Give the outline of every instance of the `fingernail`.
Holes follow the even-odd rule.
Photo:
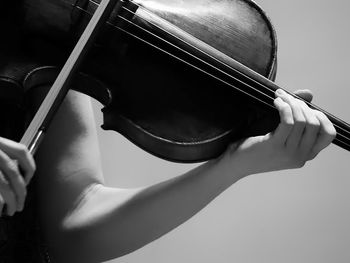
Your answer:
[[[279,97],[278,97],[274,100],[277,102],[281,101],[283,100]]]
[[[283,95],[284,93],[285,92],[281,89],[277,89],[276,91],[276,95]]]

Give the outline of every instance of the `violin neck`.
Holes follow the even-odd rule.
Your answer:
[[[274,93],[277,89],[281,89],[280,87],[270,80],[266,78],[244,66],[235,61],[234,61],[229,64],[235,69],[231,73],[237,76],[240,82],[238,86],[242,86],[243,81],[245,88],[249,90],[249,95],[255,99],[266,104],[272,106],[272,102],[275,98]],[[344,121],[319,107],[292,93],[284,89],[284,90],[291,95],[305,102],[309,107],[324,113],[333,124],[337,132],[335,139],[333,141],[334,144],[346,150],[350,151],[350,124]]]
[[[276,84],[270,80],[242,65],[235,61],[231,61],[230,66],[234,69],[232,74],[239,75],[240,81],[246,83],[246,88],[248,88],[255,99],[262,101],[271,105],[274,98],[274,93],[277,89],[281,89],[281,87]],[[337,132],[336,137],[333,141],[334,144],[346,150],[350,151],[350,124],[344,121],[314,104],[309,102],[302,98],[282,88],[282,89],[291,95],[305,102],[309,107],[324,113],[333,124]]]
[[[314,104],[309,102],[302,98],[282,88],[270,80],[242,65],[236,61],[231,61],[229,65],[233,68],[232,74],[239,76],[240,81],[246,83],[246,88],[250,89],[250,94],[254,94],[253,97],[258,100],[271,105],[274,98],[275,98],[274,93],[277,89],[282,89],[291,95],[305,102],[309,107],[324,113],[333,124],[337,132],[336,137],[333,141],[334,144],[346,150],[350,151],[350,124],[344,121]]]
[[[337,132],[336,137],[333,141],[334,144],[346,150],[350,151],[350,124],[349,124],[344,121],[325,111],[317,107],[316,107],[310,103],[310,107],[314,108],[324,113],[329,119],[333,124]]]
[[[242,87],[246,88],[242,92],[246,93],[246,90],[248,90],[249,95],[260,102],[262,102],[271,106],[275,96],[274,94],[277,89],[282,89],[291,95],[305,102],[309,107],[324,113],[333,124],[337,132],[335,139],[333,141],[334,144],[346,150],[350,151],[350,124],[344,121],[330,113],[298,96],[282,88],[270,80],[246,67],[234,60],[230,61],[231,73],[234,77],[232,84],[238,87]]]

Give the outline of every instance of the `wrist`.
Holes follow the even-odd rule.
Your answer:
[[[244,161],[243,154],[237,150],[239,144],[231,144],[226,150],[220,157],[216,159],[216,166],[220,167],[221,172],[227,177],[231,178],[234,182],[251,174],[251,173],[245,164],[246,162]]]

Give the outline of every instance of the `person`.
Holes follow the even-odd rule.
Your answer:
[[[101,165],[95,124],[89,97],[74,91],[69,92],[48,130],[46,136],[35,157],[35,162],[24,146],[4,138],[0,138],[0,169],[3,175],[0,179],[0,209],[6,204],[6,210],[2,210],[2,216],[15,216],[23,209],[28,185],[34,174],[37,210],[40,228],[51,262],[99,262],[122,256],[140,248],[165,234],[189,219],[234,183],[247,176],[255,174],[286,169],[300,168],[331,143],[337,133],[332,124],[323,113],[310,108],[303,102],[281,90],[277,90],[274,104],[280,115],[280,123],[276,130],[262,136],[251,137],[229,145],[224,153],[219,157],[203,164],[184,174],[154,185],[130,189],[113,188],[104,185],[103,173]],[[297,91],[298,95],[310,101],[312,94],[308,91]],[[116,170],[116,175],[121,176],[120,171]]]
[[[184,174],[150,186],[127,189],[108,187],[104,183],[95,124],[90,99],[85,95],[71,90],[54,118],[34,159],[25,147],[11,139],[0,137],[0,262],[101,262],[127,254],[153,241],[183,223],[194,215],[234,183],[247,176],[264,172],[303,167],[306,161],[311,160],[332,141],[335,135],[335,130],[331,122],[321,112],[308,108],[306,104],[279,89],[276,93],[275,105],[279,112],[281,121],[276,130],[263,136],[250,137],[242,141],[231,144],[221,156],[207,162]],[[24,16],[19,10],[20,1],[7,1],[0,10],[0,24],[2,35],[6,36],[0,44],[0,78],[22,80],[18,75],[22,69],[16,63],[21,55],[35,54],[29,48],[29,41],[39,50],[38,54],[44,50],[33,37],[22,38],[21,20]],[[311,101],[311,93],[307,91],[300,91],[296,93],[306,99]],[[1,103],[0,108],[4,113],[8,109]],[[2,119],[1,132],[7,128]],[[116,177],[122,175],[116,166]],[[41,56],[53,53],[53,49]],[[8,123],[14,122],[9,115]]]

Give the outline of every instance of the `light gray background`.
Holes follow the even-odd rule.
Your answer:
[[[244,179],[238,182],[193,218],[167,235],[131,254],[109,262],[113,263],[182,263],[224,263],[228,262],[251,263],[255,262],[282,263],[331,263],[350,263],[350,178],[348,170],[350,153],[332,145],[319,155],[317,159],[307,165],[302,169],[256,175]],[[350,19],[350,2],[346,0],[327,1],[323,0],[261,0],[257,3],[269,14],[277,32],[279,48],[278,55],[279,63],[277,83],[289,90],[309,88],[315,93],[314,103],[349,122],[349,87],[350,35],[349,31]],[[112,186],[131,187],[154,183],[182,173],[195,166],[175,164],[160,160],[142,151],[119,135],[113,132],[100,131],[101,148],[107,183]],[[101,124],[100,106],[95,102],[97,122]]]

